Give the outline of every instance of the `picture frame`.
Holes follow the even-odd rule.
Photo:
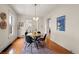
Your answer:
[[[23,22],[19,22],[19,26],[21,27],[25,24]]]
[[[65,16],[66,15],[57,17],[57,30],[61,31],[65,31]]]
[[[6,13],[2,12],[0,14],[1,19],[4,20],[6,19]]]

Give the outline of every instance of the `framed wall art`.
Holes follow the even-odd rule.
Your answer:
[[[1,21],[0,22],[0,28],[2,29],[6,29],[7,25],[7,22],[5,21],[6,19],[6,13],[2,12],[0,14]]]
[[[2,12],[0,14],[1,19],[4,20],[6,19],[6,13]]]
[[[0,28],[2,29],[6,29],[7,25],[6,20],[5,22],[4,20],[0,22]]]
[[[61,31],[65,31],[65,16],[59,16],[61,17],[57,17],[57,30]]]

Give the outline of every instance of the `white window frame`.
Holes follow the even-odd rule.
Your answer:
[[[13,16],[11,15],[9,15],[9,34],[12,35],[13,35]],[[10,30],[10,26],[11,24],[11,28]]]

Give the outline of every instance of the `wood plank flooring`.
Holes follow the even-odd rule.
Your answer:
[[[58,45],[54,42],[49,39],[46,40],[46,46],[48,47],[42,48],[37,49],[32,43],[33,47],[32,45],[32,53],[31,52],[31,47],[26,47],[25,49],[26,44],[25,43],[25,39],[23,38],[20,38],[16,39],[13,43],[9,48],[9,49],[6,50],[8,51],[3,52],[4,54],[8,53],[6,54],[10,53],[14,54],[12,53],[16,54],[71,54],[73,53],[64,48]]]

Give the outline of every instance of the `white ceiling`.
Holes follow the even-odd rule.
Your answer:
[[[35,5],[33,4],[11,4],[13,5],[9,5],[17,12],[17,14],[21,15],[34,16],[35,16]],[[52,4],[38,4],[36,7],[36,15],[40,17],[43,17],[52,11],[53,11],[53,10],[56,5]]]

